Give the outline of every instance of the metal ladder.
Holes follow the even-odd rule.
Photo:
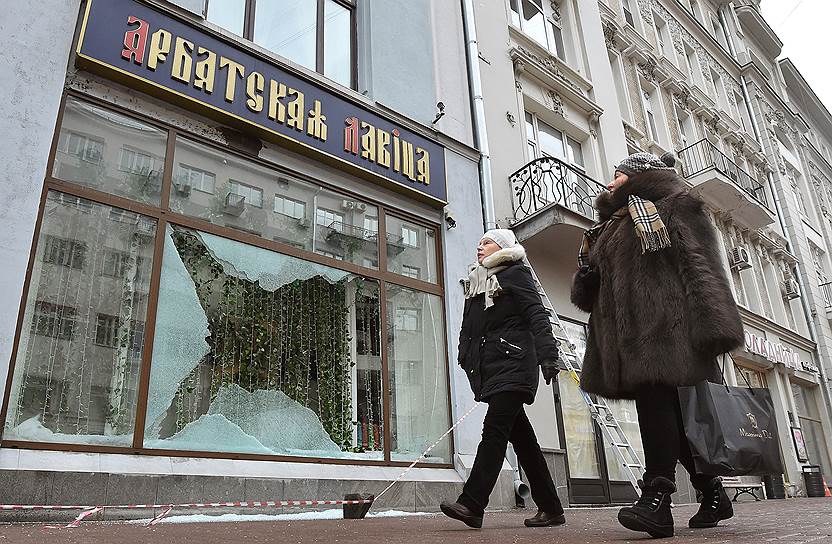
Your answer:
[[[590,395],[580,389],[580,379],[579,375],[581,362],[577,355],[574,344],[569,337],[534,270],[526,257],[523,262],[530,270],[537,290],[549,315],[549,319],[565,365],[570,376],[575,382],[588,408],[593,419],[599,426],[606,442],[610,445],[636,493],[640,496],[640,489],[637,483],[644,471],[644,464],[628,439],[611,408],[605,399],[599,397],[595,402]]]

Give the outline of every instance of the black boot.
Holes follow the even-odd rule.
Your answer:
[[[724,489],[719,478],[713,478],[706,486],[701,489],[702,495],[699,510],[689,521],[689,528],[707,528],[716,527],[719,521],[730,519],[733,515],[733,507],[730,499]]]
[[[655,538],[670,537],[674,535],[673,519],[670,507],[671,501],[671,495],[677,490],[673,481],[663,477],[654,477],[646,484],[640,479],[638,483],[642,491],[641,496],[634,506],[621,509],[618,514],[618,520],[625,527],[632,530],[646,532]]]

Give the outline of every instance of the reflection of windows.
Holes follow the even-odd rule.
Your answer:
[[[418,231],[414,228],[407,226],[402,225],[401,229],[402,243],[407,246],[414,247],[418,247]]]
[[[122,148],[121,157],[119,165],[119,170],[135,174],[148,175],[154,171],[154,159],[152,155],[136,149],[125,146]]]
[[[563,30],[558,15],[551,13],[549,18],[545,11],[546,3],[539,0],[510,0],[512,24],[521,29],[524,33],[538,42],[562,60],[566,60],[566,56],[563,35]]]
[[[414,279],[419,279],[420,273],[420,269],[417,267],[406,265],[402,265],[402,275]]]
[[[304,218],[306,214],[306,204],[305,202],[293,199],[283,196],[276,195],[274,201],[274,211],[277,213],[298,219]]]
[[[117,344],[117,336],[119,325],[119,320],[117,316],[110,315],[99,313],[97,317],[95,336],[95,342],[97,345],[114,348]]]
[[[61,137],[58,149],[61,152],[77,157],[82,160],[96,164],[100,163],[102,159],[104,146],[103,140],[85,135],[72,131],[65,131]]]
[[[322,226],[329,227],[339,232],[343,232],[344,215],[334,211],[323,208],[317,208],[316,213],[316,223]]]
[[[345,86],[351,86],[354,61],[352,57],[353,27],[355,0],[304,0],[300,1],[206,0],[203,12],[207,20],[312,70],[319,72]]]
[[[35,314],[33,318],[31,329],[34,334],[67,340],[72,339],[76,324],[75,321],[76,309],[73,307],[55,304],[45,301],[37,301],[35,305]]]
[[[527,142],[531,159],[544,157],[544,156],[557,158],[583,169],[584,163],[581,143],[560,130],[553,127],[540,119],[534,114],[525,112]]]
[[[87,250],[87,245],[83,242],[50,235],[46,235],[46,243],[43,255],[43,261],[47,263],[60,265],[75,269],[83,269]]]
[[[215,183],[216,179],[215,174],[195,167],[180,163],[178,167],[179,171],[177,177],[176,185],[183,186],[187,183],[192,189],[213,194],[215,189]]]
[[[750,385],[751,387],[758,388],[766,388],[767,384],[765,374],[757,370],[746,367],[740,365],[736,365],[735,368],[738,374],[737,381],[738,386]]]
[[[362,262],[362,266],[369,268],[377,269],[378,267],[378,261],[373,259],[364,258]]]
[[[408,308],[400,307],[396,309],[395,328],[400,331],[415,332],[421,330],[421,310],[417,308]]]
[[[363,228],[371,234],[378,234],[378,218],[373,216],[364,216],[364,226]]]
[[[124,276],[126,272],[126,268],[129,260],[129,254],[117,250],[105,249],[101,272],[101,275],[106,276],[119,278]]]
[[[245,197],[245,203],[255,207],[262,208],[262,199],[263,193],[262,189],[242,183],[233,179],[229,179],[229,193]]]

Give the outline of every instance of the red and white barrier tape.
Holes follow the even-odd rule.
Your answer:
[[[80,514],[63,528],[77,528],[83,520],[92,515],[110,509],[161,509],[163,510],[149,521],[148,527],[155,525],[170,513],[174,508],[206,508],[275,507],[287,506],[292,507],[306,507],[348,505],[371,504],[385,494],[446,437],[466,418],[483,404],[477,403],[461,417],[416,459],[392,482],[380,493],[372,499],[340,500],[293,500],[271,501],[248,501],[197,503],[163,504],[95,505],[26,505],[0,504],[0,511],[21,510],[25,511],[54,510],[81,510]],[[53,526],[45,526],[49,528],[60,528]]]

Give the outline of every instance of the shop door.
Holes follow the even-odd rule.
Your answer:
[[[574,504],[607,504],[628,503],[637,499],[637,495],[619,463],[617,456],[610,446],[606,446],[600,427],[593,420],[575,381],[565,372],[561,372],[555,404],[561,431],[561,443],[565,444],[570,502]],[[643,453],[634,403],[630,401],[609,401],[610,406],[630,441],[643,459]],[[576,346],[578,355],[582,357],[585,349],[585,326],[579,323],[563,320],[564,326]]]

